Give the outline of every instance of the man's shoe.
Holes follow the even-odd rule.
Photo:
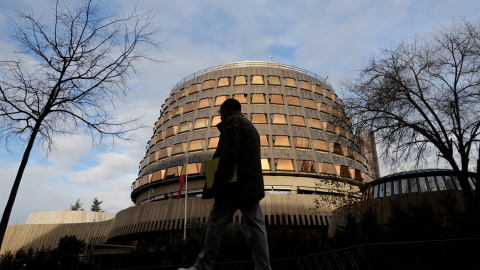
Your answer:
[[[177,270],[195,270],[197,269],[193,266],[189,268],[180,268]]]

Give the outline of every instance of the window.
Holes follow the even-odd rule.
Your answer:
[[[330,143],[332,153],[340,155],[343,155],[343,151],[341,145],[337,143]]]
[[[266,171],[271,170],[270,163],[270,159],[261,159],[261,163],[262,169],[263,171],[268,170]]]
[[[215,102],[215,106],[221,106],[224,101],[228,98],[230,97],[228,96],[217,96]]]
[[[284,103],[283,96],[279,94],[272,94],[270,95],[269,96],[269,100],[270,104],[279,104],[283,105]]]
[[[280,135],[276,135],[272,136],[273,145],[276,146],[282,146],[289,147],[291,146],[290,143],[288,136]]]
[[[293,160],[289,159],[275,159],[274,164],[275,162],[275,169],[281,171],[294,171],[293,162]]]
[[[206,90],[213,89],[215,85],[215,80],[206,80],[205,82],[204,80],[203,86],[203,90]]]
[[[265,98],[265,94],[252,94],[251,97],[251,104],[265,104],[266,102]]]
[[[202,150],[204,149],[206,140],[205,139],[201,139],[199,140],[195,140],[190,142],[189,150],[187,151],[193,151]]]
[[[209,118],[200,118],[195,120],[194,129],[199,129],[208,127],[209,122]]]
[[[183,106],[178,106],[180,107],[176,107],[173,111],[173,115],[172,118],[174,118],[181,115],[183,111]]]
[[[165,137],[166,138],[170,137],[176,134],[176,132],[178,128],[178,126],[172,126],[170,127],[166,130]]]
[[[414,193],[418,192],[418,186],[416,178],[409,178],[410,190],[413,194]]]
[[[305,137],[293,137],[293,140],[295,147],[300,148],[310,148],[309,139]]]
[[[165,169],[161,170],[159,170],[154,172],[152,176],[151,182],[162,180],[165,174]]]
[[[199,101],[199,105],[198,108],[200,109],[207,108],[211,107],[213,99],[211,98],[204,98]]]
[[[352,150],[354,149],[348,148],[347,147],[347,151],[346,155],[348,158],[355,159],[355,155],[356,151]]]
[[[355,169],[354,172],[355,175],[354,176],[355,180],[362,181],[362,178],[363,180],[362,174],[360,170]]]
[[[284,85],[290,87],[296,87],[296,82],[294,78],[284,78]]]
[[[238,75],[240,76],[235,76],[234,83],[234,85],[246,85],[247,83],[247,76],[243,75]]]
[[[419,177],[418,180],[419,185],[420,189],[420,192],[424,192],[428,191],[427,185],[425,177]]]
[[[200,84],[193,84],[192,86],[191,84],[189,95],[190,93],[190,95],[195,93],[201,90],[201,86],[203,85]]]
[[[215,126],[221,122],[221,116],[217,115],[218,116],[213,116],[211,125],[212,127]]]
[[[302,102],[303,100],[304,107],[310,109],[317,110],[317,106],[314,100],[310,99],[303,99]]]
[[[400,182],[399,180],[395,180],[393,183],[393,193],[394,195],[398,195],[400,192]]]
[[[219,78],[219,79],[217,87],[221,87],[230,86],[231,81],[231,77],[221,77],[223,78]]]
[[[239,101],[240,104],[246,104],[247,102],[247,100],[248,94],[235,94],[234,96],[234,100],[235,98],[238,102]]]
[[[292,106],[296,106],[300,107],[301,106],[299,97],[295,96],[288,96],[286,97],[287,103],[288,105]]]
[[[189,131],[191,130],[192,122],[184,122],[180,124],[178,130],[178,134]]]
[[[281,85],[280,81],[280,77],[278,76],[267,76],[267,80],[269,85]]]
[[[311,139],[315,150],[318,150],[328,152],[328,145],[326,141],[322,140]]]
[[[430,192],[431,191],[437,191],[437,188],[434,177],[432,176],[428,176],[427,179],[428,184]]]
[[[177,177],[179,176],[182,168],[182,166],[172,166],[174,167],[169,167],[166,172],[166,179]]]
[[[260,146],[269,146],[269,135],[260,135]]]
[[[374,186],[373,198],[375,199],[379,197],[379,186],[377,185]]]
[[[253,113],[252,115],[251,113],[251,121],[252,123],[261,124],[266,124],[267,122],[266,114],[257,113]]]
[[[190,102],[186,104],[185,103],[184,109],[184,113],[187,113],[195,110],[197,105],[197,103],[195,100],[194,102]]]
[[[282,114],[270,114],[271,119],[271,123],[273,124],[286,125],[287,123],[286,119],[286,115]]]
[[[386,197],[391,196],[391,194],[392,182],[386,182],[385,185],[385,195]]]
[[[330,133],[336,134],[336,126],[333,124],[329,122],[323,122],[323,125],[326,131]]]
[[[173,145],[171,152],[171,154],[172,156],[180,154],[182,154],[184,153],[186,149],[187,143],[180,143]]]
[[[436,176],[436,178],[438,185],[439,190],[443,191],[447,190],[447,189],[446,185],[442,176]]]
[[[457,177],[456,176],[452,176],[454,182],[458,190],[462,190],[460,183]]]
[[[171,151],[172,147],[167,147],[160,149],[158,152],[158,160],[160,160],[169,156]]]
[[[213,138],[209,138],[208,149],[212,149],[217,148],[219,140],[219,137],[211,137]]]
[[[264,83],[263,76],[261,75],[252,75],[251,78],[251,84],[254,85],[263,85]]]
[[[304,117],[302,116],[289,116],[291,125],[298,126],[306,126],[305,124]]]
[[[181,89],[176,95],[176,99],[178,100],[183,98],[187,96],[189,89],[190,88],[183,88],[185,89]]]
[[[348,178],[351,178],[350,172],[348,167],[343,165],[341,165],[340,168],[340,176]]]
[[[468,176],[468,180],[472,190],[476,190],[475,183],[473,182],[476,182],[475,178],[469,177]]]
[[[321,167],[321,173],[328,174],[336,175],[336,171],[332,163],[323,163],[319,162],[318,164],[320,169],[320,165]]]
[[[314,161],[302,160],[297,160],[297,167],[299,172],[316,172],[315,168]]]
[[[306,81],[299,81],[298,84],[299,88],[306,90],[311,90],[311,88],[310,84]]]
[[[329,113],[329,106],[327,104],[319,102],[318,104],[317,102],[318,110],[321,112],[325,113]]]
[[[318,85],[314,84],[312,86],[311,84],[312,90],[313,92],[320,95],[323,95],[322,87]]]
[[[401,179],[401,190],[402,194],[406,194],[409,193],[408,183],[408,179]]]
[[[315,119],[309,118],[308,117],[307,122],[310,128],[319,129],[323,128],[321,127],[321,123],[319,119]]]
[[[190,163],[188,164],[187,165],[187,174],[189,175],[193,175],[198,174],[202,171],[201,170],[202,163]]]
[[[341,127],[337,127],[337,131],[338,131],[337,133],[342,137],[347,138],[348,136],[348,132],[344,129]]]

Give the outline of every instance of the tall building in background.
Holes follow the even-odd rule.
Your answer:
[[[73,234],[91,244],[116,244],[129,245],[143,238],[183,230],[185,211],[185,191],[177,201],[182,165],[187,162],[188,183],[187,218],[207,221],[214,200],[202,200],[201,196],[205,180],[204,162],[212,158],[218,142],[220,133],[215,126],[220,122],[219,107],[228,98],[235,98],[241,103],[243,114],[256,126],[261,138],[261,155],[266,197],[260,202],[268,230],[276,226],[292,226],[308,231],[314,230],[326,235],[332,212],[346,197],[359,198],[360,185],[372,179],[372,168],[379,167],[368,140],[357,139],[349,130],[349,125],[340,100],[329,83],[314,73],[292,66],[263,61],[244,61],[209,68],[195,73],[177,83],[162,106],[144,157],[140,163],[138,178],[132,183],[131,197],[136,206],[121,211],[112,219],[96,223],[19,225],[8,227],[6,239],[11,246],[5,248],[13,250],[23,247],[53,246],[64,234]],[[31,229],[35,233],[26,233],[21,242],[15,239],[15,234]],[[241,215],[238,211],[233,220],[241,221]],[[48,236],[34,235],[48,230]],[[61,231],[62,235],[58,236],[55,232]]]

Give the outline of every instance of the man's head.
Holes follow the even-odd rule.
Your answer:
[[[235,98],[232,98],[225,100],[220,107],[219,112],[219,113],[221,116],[221,120],[224,121],[227,117],[231,115],[236,111],[241,111],[241,105],[238,100],[234,99]]]

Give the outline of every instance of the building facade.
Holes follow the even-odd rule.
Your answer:
[[[262,165],[266,195],[261,204],[267,226],[295,226],[325,231],[330,222],[332,212],[344,197],[359,199],[360,186],[378,174],[378,163],[371,147],[350,133],[348,120],[345,116],[341,101],[327,81],[315,74],[306,70],[273,62],[259,61],[244,61],[208,68],[188,76],[177,83],[162,106],[144,157],[139,166],[139,177],[132,183],[131,198],[136,206],[120,211],[113,219],[102,222],[106,228],[101,236],[96,235],[97,242],[120,244],[130,244],[143,233],[158,233],[183,229],[186,206],[187,219],[207,220],[213,201],[201,199],[205,178],[204,162],[212,158],[218,142],[220,133],[215,126],[220,122],[219,107],[228,98],[236,98],[241,104],[243,113],[255,126],[260,134]],[[184,190],[180,200],[176,200],[179,190],[179,179],[183,163],[187,163],[187,197]],[[236,213],[234,219],[241,221],[241,213]]]

